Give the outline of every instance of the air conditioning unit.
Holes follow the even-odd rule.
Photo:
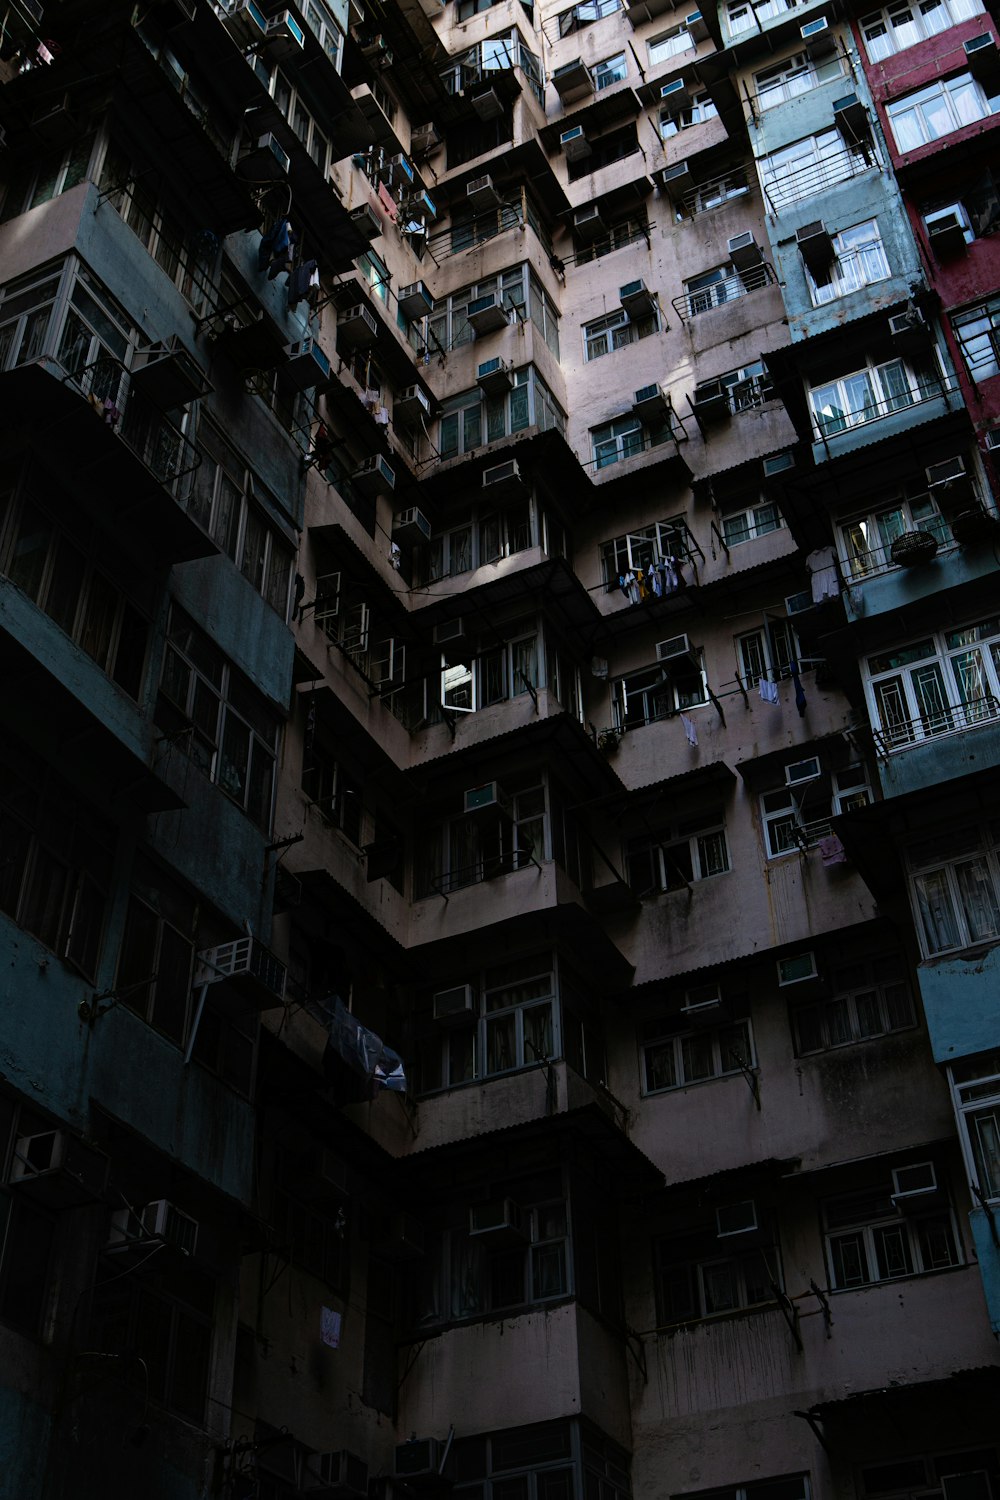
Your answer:
[[[374,316],[365,305],[356,304],[337,316],[337,330],[338,340],[353,347],[367,347],[375,343],[378,337],[378,325]]]
[[[700,10],[687,14],[684,23],[685,28],[696,43],[708,39],[709,34],[707,25]]]
[[[378,174],[380,181],[393,187],[404,189],[412,187],[415,177],[414,168],[407,158],[402,152],[384,160]]]
[[[332,377],[330,360],[313,337],[306,337],[285,345],[286,364],[282,368],[282,377],[299,391],[313,390],[328,385]]]
[[[269,132],[259,137],[251,150],[239,158],[238,167],[241,176],[252,178],[256,181],[279,181],[287,177],[290,165],[290,158],[275,135]]]
[[[485,87],[468,95],[474,112],[483,122],[499,118],[503,113],[503,102],[495,87]]]
[[[463,798],[463,810],[466,816],[482,812],[509,811],[509,800],[497,782],[492,781],[465,791]]]
[[[930,330],[920,310],[912,307],[905,312],[890,316],[888,324],[890,338],[895,342],[907,346],[921,345],[927,342]]]
[[[836,36],[826,17],[820,17],[803,24],[800,29],[800,34],[806,45],[806,49],[810,57],[818,58],[830,55],[836,50]]]
[[[391,530],[392,538],[400,537],[412,543],[429,542],[432,532],[431,524],[417,507],[410,507],[394,515]]]
[[[954,509],[957,505],[963,509],[976,500],[972,479],[966,470],[963,458],[957,455],[952,458],[929,466],[925,471],[929,493],[941,509]]]
[[[508,326],[510,319],[510,310],[504,306],[500,294],[491,293],[473,299],[468,303],[467,318],[477,337]]]
[[[637,389],[633,395],[632,410],[644,424],[661,421],[671,415],[671,404],[669,394],[658,384],[654,383]]]
[[[1000,427],[994,427],[987,430],[985,434],[985,443],[986,449],[992,452],[1000,451]]]
[[[432,635],[434,644],[444,644],[464,638],[465,632],[465,622],[461,617],[434,625]]]
[[[306,1456],[302,1467],[299,1488],[303,1494],[316,1494],[320,1492],[330,1500],[366,1500],[368,1492],[368,1466],[362,1459],[344,1450],[334,1452],[312,1453]]]
[[[138,1242],[144,1244],[150,1240],[160,1241],[187,1256],[194,1255],[197,1244],[199,1225],[196,1220],[166,1199],[152,1201],[137,1212],[125,1207],[113,1213],[106,1249],[111,1252],[127,1249]]]
[[[393,405],[393,414],[395,418],[411,425],[431,415],[431,401],[420,385],[414,385],[405,388],[395,397]]]
[[[934,1163],[926,1161],[892,1169],[893,1186],[892,1201],[900,1207],[900,1200],[925,1199],[939,1190]]]
[[[746,231],[730,238],[727,243],[727,250],[729,258],[737,271],[749,270],[761,265],[763,257],[760,249],[756,242],[752,231]]]
[[[513,387],[512,366],[502,358],[496,357],[479,364],[477,368],[477,384],[487,395],[503,395]]]
[[[510,1199],[506,1198],[482,1204],[473,1205],[469,1212],[469,1236],[487,1239],[493,1244],[515,1244],[523,1242],[527,1238],[523,1228],[520,1206]]]
[[[795,468],[795,458],[793,452],[788,451],[781,453],[775,454],[765,458],[762,463],[762,470],[765,478],[774,478]]]
[[[790,788],[818,779],[822,773],[818,757],[811,757],[785,766],[785,785]]]
[[[787,616],[791,617],[805,612],[813,608],[812,592],[808,589],[786,597],[784,602]]]
[[[582,126],[575,126],[561,133],[560,138],[560,146],[567,160],[572,162],[590,157],[592,149]]]
[[[391,1216],[386,1226],[385,1234],[379,1244],[380,1251],[389,1258],[401,1260],[415,1259],[424,1255],[426,1251],[426,1238],[422,1224],[410,1214],[401,1211]]]
[[[185,348],[176,333],[165,340],[161,340],[135,351],[130,371],[132,385],[143,390],[155,404],[166,412],[210,394],[213,388],[201,367]]]
[[[267,20],[266,39],[268,46],[268,58],[285,59],[303,52],[306,37],[301,27],[291,12],[285,10],[275,14]]]
[[[629,282],[619,288],[619,299],[629,318],[633,320],[650,316],[655,312],[656,300],[654,296],[647,288],[644,282],[641,278]]]
[[[267,29],[267,17],[255,0],[224,0],[220,8],[222,24],[233,39],[244,51],[264,41]]]
[[[691,96],[686,80],[682,78],[677,78],[663,85],[660,91],[661,106],[669,113],[678,112],[690,104]]]
[[[360,49],[366,60],[380,67],[389,67],[394,59],[391,49],[382,34],[370,34],[360,44]]]
[[[777,960],[778,986],[785,986],[814,979],[818,977],[815,955],[812,951],[806,951],[795,955]]]
[[[479,212],[498,207],[502,201],[501,196],[494,185],[491,176],[487,174],[473,179],[467,183],[465,196],[467,204],[472,207],[475,212]]]
[[[395,472],[387,460],[377,453],[366,459],[351,474],[351,482],[365,495],[384,495],[391,494],[395,485]]]
[[[686,160],[661,169],[656,175],[656,180],[660,188],[672,196],[676,201],[693,188],[694,181],[691,171],[689,162]]]
[[[249,934],[197,953],[194,982],[195,987],[227,981],[251,997],[260,1009],[268,1009],[283,1003],[286,979],[285,965],[260,942]]]
[[[711,423],[727,419],[731,413],[728,391],[719,379],[702,383],[696,386],[692,401],[692,407],[699,421]]]
[[[870,122],[866,109],[856,93],[851,92],[834,101],[832,106],[834,122],[843,137],[849,145],[867,141],[870,135]]]
[[[716,1207],[716,1238],[721,1238],[753,1232],[759,1228],[755,1202],[751,1200]]]
[[[998,70],[998,55],[996,39],[988,31],[964,41],[964,51],[971,71],[976,78],[982,79],[995,76]]]
[[[706,1019],[711,1020],[717,1017],[722,1007],[721,987],[716,983],[699,986],[685,991],[685,1002],[681,1007],[681,1015],[690,1020]]]
[[[938,214],[932,221],[927,223],[928,241],[933,252],[940,257],[964,252],[967,245],[965,225],[957,212]]]
[[[658,643],[655,648],[657,660],[663,662],[675,661],[683,659],[693,659],[693,650],[687,634],[681,634]]]
[[[433,310],[434,300],[422,280],[400,288],[397,299],[399,308],[406,318],[413,322],[423,317]]]
[[[373,206],[366,202],[350,212],[351,223],[364,234],[367,239],[371,240],[382,235],[384,231],[383,221]]]
[[[442,1446],[437,1439],[430,1438],[421,1440],[412,1437],[408,1442],[395,1447],[394,1478],[407,1481],[438,1476],[442,1457]]]
[[[432,121],[412,127],[410,140],[411,150],[415,153],[425,154],[434,149],[442,143],[442,137],[436,126]]]
[[[605,237],[607,233],[607,227],[597,204],[593,204],[584,208],[576,210],[573,216],[573,230],[582,243],[591,243]]]
[[[593,82],[589,71],[582,59],[578,57],[555,69],[551,76],[552,83],[564,104],[585,96],[593,92]]]
[[[460,1021],[471,1015],[473,1010],[473,991],[471,985],[463,985],[434,993],[432,1000],[433,1019],[439,1022]]]
[[[822,221],[814,221],[800,227],[796,232],[796,243],[805,263],[812,272],[819,273],[827,271],[835,259],[833,240]]]
[[[110,1163],[107,1155],[65,1130],[53,1129],[16,1138],[9,1182],[18,1187],[18,1191],[50,1207],[62,1208],[100,1199],[106,1188]]]
[[[68,143],[79,130],[79,124],[71,106],[71,96],[67,94],[32,111],[31,118],[31,133],[39,141],[53,145]]]
[[[518,498],[527,493],[527,486],[516,460],[509,460],[484,470],[482,476],[482,486],[484,491],[488,490],[490,499]]]

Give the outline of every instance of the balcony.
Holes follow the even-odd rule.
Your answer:
[[[860,393],[861,399],[854,403],[848,390],[841,405],[829,401],[823,411],[810,410],[814,462],[820,463],[855,449],[884,439],[917,425],[928,423],[960,407],[962,399],[958,379],[953,375],[921,375],[891,396],[876,397],[870,380]],[[827,388],[816,386],[814,391]]]
[[[815,197],[844,182],[873,170],[881,165],[873,148],[852,149],[845,144],[825,153],[819,158],[811,157],[798,166],[783,166],[780,171],[773,171],[765,157],[760,163],[762,190],[768,211],[776,215],[796,204]],[[817,210],[816,218],[822,217]]]
[[[959,734],[982,725],[993,724],[1000,720],[1000,702],[991,693],[958,705],[944,705],[909,719],[886,716],[886,723],[872,730],[877,754],[883,759],[932,739]]]
[[[759,264],[714,282],[704,288],[687,292],[672,299],[672,306],[682,320],[687,321],[698,315],[729,304],[755,291],[776,283],[775,273],[769,264],[763,261]]]
[[[1000,701],[989,694],[958,705],[941,705],[912,718],[890,717],[883,707],[883,723],[872,728],[872,735],[879,761],[879,775],[884,798],[889,799],[933,787],[982,771],[994,772],[997,762],[997,726],[1000,721]]]
[[[142,524],[144,547],[155,548],[165,564],[216,555],[216,545],[187,512],[193,476],[202,459],[197,447],[132,384],[132,376],[119,361],[107,355],[71,374],[51,358],[18,367],[0,377],[9,430],[68,464],[76,486],[90,491],[92,507],[106,525],[117,525],[118,516],[129,513],[132,528]]]

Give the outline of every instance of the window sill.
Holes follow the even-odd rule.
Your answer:
[[[833,1287],[824,1288],[824,1295],[838,1296],[879,1291],[885,1289],[890,1289],[901,1284],[909,1284],[916,1281],[924,1281],[976,1268],[973,1261],[965,1261],[952,1266],[936,1268],[931,1270],[908,1273],[908,1275],[868,1282],[860,1286],[839,1288]]]
[[[700,1088],[705,1085],[739,1079],[745,1076],[742,1069],[734,1072],[729,1072],[660,1089],[652,1090],[643,1090],[640,1095],[640,1099],[653,1099],[685,1093],[694,1088]],[[755,1076],[759,1070],[757,1065],[753,1064],[750,1070]]]

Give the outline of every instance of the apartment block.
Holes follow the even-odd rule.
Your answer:
[[[998,29],[983,0],[931,0],[870,11],[842,0],[739,0],[691,11],[668,0],[307,0],[280,9],[254,0],[12,0],[0,20],[0,366],[8,455],[0,497],[0,998],[0,1494],[31,1500],[300,1500],[994,1500],[1000,1488],[1000,1018],[1000,685]]]

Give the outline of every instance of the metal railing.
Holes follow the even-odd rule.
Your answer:
[[[798,167],[784,165],[777,171],[770,171],[766,159],[761,164],[761,176],[762,190],[771,213],[811,197],[880,165],[875,149],[870,147],[861,151],[849,149],[846,144],[818,158],[811,158]]]
[[[828,448],[830,440],[856,428],[943,398],[959,388],[955,377],[941,376],[920,379],[916,390],[911,389],[884,399],[867,399],[863,406],[824,415],[813,410],[812,415],[813,436]]]
[[[551,257],[553,253],[552,241],[523,193],[467,220],[460,220],[451,227],[428,237],[428,249],[435,262],[468,251],[506,232],[527,225],[537,236],[546,254]]]
[[[454,892],[528,867],[537,863],[531,851],[518,849],[483,858],[468,866],[460,867],[433,878],[429,886],[432,893],[446,896]]]
[[[181,481],[195,472],[201,462],[200,452],[172,421],[133,385],[130,373],[120,361],[109,355],[103,355],[93,362],[65,375],[64,383],[74,386],[93,408],[96,416],[123,442],[161,484],[177,491]]]
[[[747,168],[739,167],[717,177],[699,183],[685,194],[681,201],[682,212],[689,217],[720,207],[727,203],[751,195],[751,178]]]
[[[883,759],[931,739],[957,734],[982,725],[1000,720],[1000,703],[994,695],[988,694],[956,706],[944,705],[910,719],[897,719],[872,730],[877,754]]]
[[[890,542],[885,545],[871,548],[850,550],[845,567],[848,584],[859,582],[890,572],[900,570],[903,565],[892,560]],[[948,533],[943,523],[938,522],[930,523],[921,522],[918,529],[930,531],[937,538],[939,545],[938,555],[956,550],[958,545]]]
[[[703,288],[689,291],[672,299],[672,306],[680,318],[685,321],[700,314],[733,302],[776,281],[775,274],[769,263],[763,262],[736,274],[718,280]]]

